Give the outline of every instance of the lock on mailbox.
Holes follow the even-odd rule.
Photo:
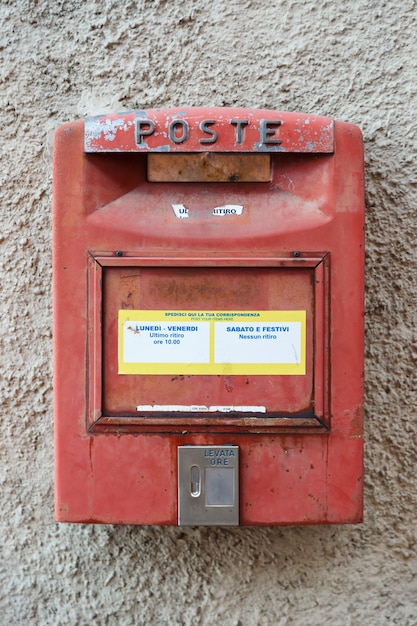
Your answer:
[[[61,126],[55,134],[53,232],[56,498],[56,514],[58,521],[145,524],[186,524],[255,525],[360,522],[362,514],[363,300],[363,158],[361,133],[356,126],[324,117],[264,110],[221,108],[156,109],[95,117]]]

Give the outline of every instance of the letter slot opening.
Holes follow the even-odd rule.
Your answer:
[[[251,182],[271,182],[271,156],[267,154],[226,154],[205,152],[203,153],[181,154],[148,154],[147,169],[147,178],[149,182],[214,182],[234,183]]]

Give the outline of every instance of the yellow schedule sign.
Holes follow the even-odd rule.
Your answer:
[[[118,317],[118,374],[136,374],[249,375],[306,375],[306,311],[174,311],[152,310],[120,310]]]

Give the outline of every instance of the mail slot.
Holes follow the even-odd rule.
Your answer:
[[[148,110],[94,117],[61,125],[55,136],[53,180],[53,258],[56,520],[91,523],[250,525],[354,523],[362,519],[364,191],[362,138],[358,127],[326,117],[257,109],[185,108]]]

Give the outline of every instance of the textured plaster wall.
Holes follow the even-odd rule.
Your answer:
[[[417,270],[415,220],[417,203],[416,128],[417,91],[416,66],[417,3],[413,0],[319,0],[151,0],[147,1],[83,0],[2,0],[0,7],[1,137],[0,199],[1,379],[0,384],[1,440],[0,625],[132,625],[319,626],[412,626],[417,624],[416,489],[416,304]],[[57,525],[53,518],[53,440],[51,331],[51,138],[58,124],[96,112],[180,104],[253,106],[324,114],[359,124],[365,138],[367,203],[366,382],[366,516],[364,525],[353,527],[303,527],[242,529],[131,527]]]

